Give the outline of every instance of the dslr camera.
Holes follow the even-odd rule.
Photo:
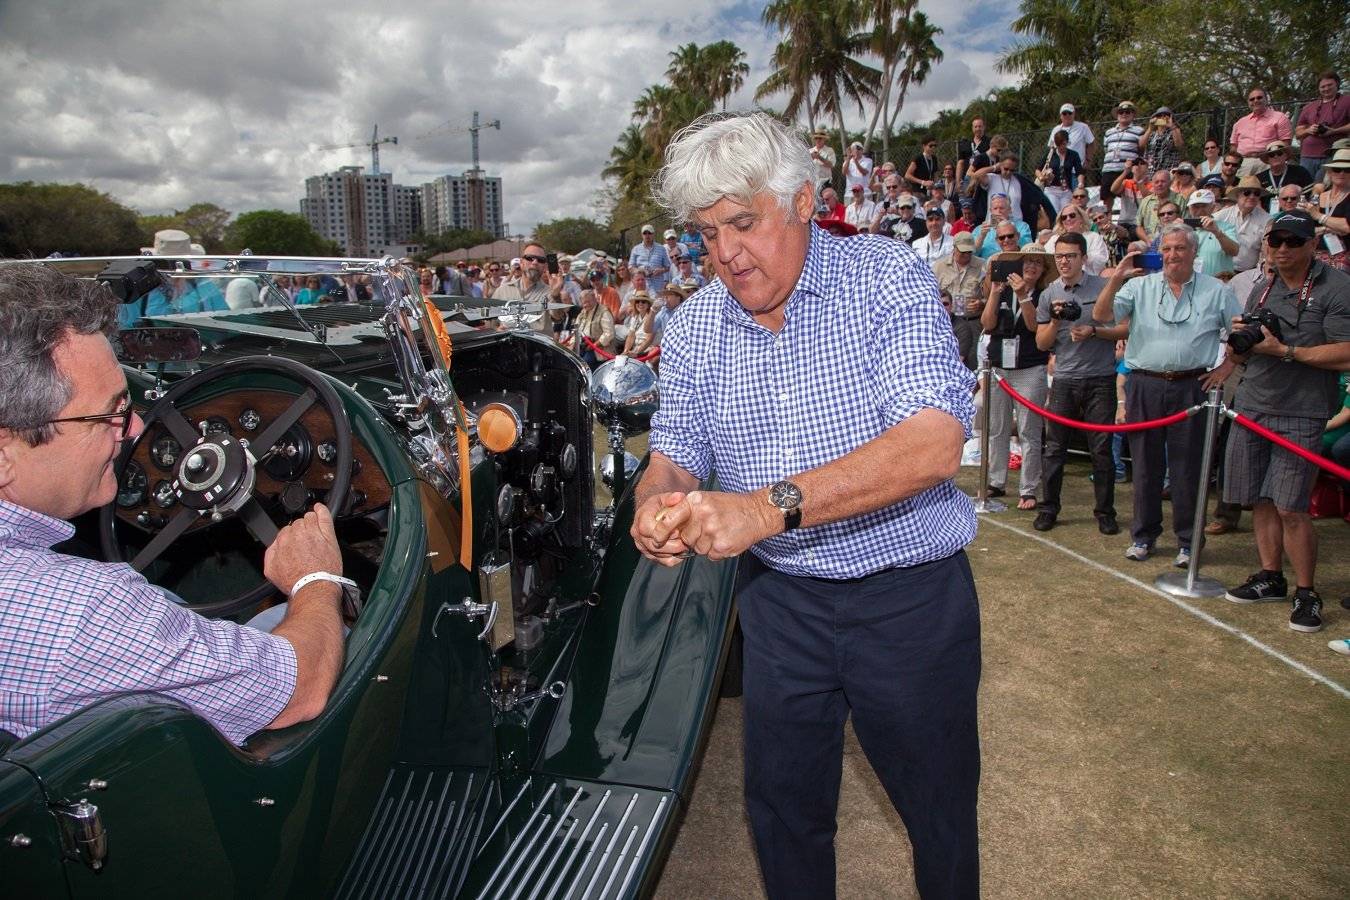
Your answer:
[[[1252,313],[1241,316],[1240,321],[1243,327],[1234,330],[1227,336],[1227,342],[1236,354],[1246,354],[1264,339],[1263,329],[1279,340],[1283,340],[1279,319],[1272,309],[1261,308]]]
[[[1079,320],[1083,314],[1082,305],[1076,300],[1069,299],[1061,301],[1056,301],[1051,304],[1050,314],[1052,319],[1071,322]]]

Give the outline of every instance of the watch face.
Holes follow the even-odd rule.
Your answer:
[[[780,509],[788,510],[800,506],[802,499],[802,491],[794,484],[787,481],[781,481],[770,487],[770,501]]]

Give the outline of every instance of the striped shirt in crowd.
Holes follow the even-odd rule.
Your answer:
[[[1128,167],[1140,154],[1139,143],[1144,133],[1144,129],[1140,125],[1132,124],[1124,128],[1118,125],[1107,129],[1104,135],[1104,145],[1105,153],[1102,164],[1103,171],[1120,171]]]

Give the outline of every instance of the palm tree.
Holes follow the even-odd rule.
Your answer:
[[[930,24],[924,12],[915,12],[907,19],[904,35],[905,64],[899,75],[899,89],[895,105],[887,117],[883,139],[883,155],[888,149],[889,137],[894,125],[898,120],[910,86],[922,84],[931,72],[933,65],[942,62],[943,53],[933,39],[942,33],[942,29]]]
[[[793,119],[805,107],[809,126],[814,128],[817,117],[833,118],[838,128],[841,154],[847,141],[843,107],[850,102],[855,103],[862,114],[864,101],[874,98],[881,79],[880,71],[856,58],[867,51],[870,34],[861,30],[867,19],[867,11],[861,0],[774,0],[765,7],[762,17],[765,24],[779,27],[785,33],[771,59],[775,71],[756,89],[756,100],[785,90],[789,95],[784,114]]]
[[[865,146],[869,146],[882,113],[889,109],[891,91],[905,46],[908,19],[918,0],[875,0],[872,11],[872,29],[869,39],[869,51],[882,61],[882,93],[876,104],[863,141]],[[883,152],[887,149],[889,133],[883,139]]]
[[[665,74],[670,83],[679,90],[694,92],[700,90],[705,84],[705,50],[701,50],[697,44],[690,42],[669,53],[671,62]]]
[[[706,46],[703,50],[701,63],[705,76],[705,82],[710,98],[715,102],[720,102],[722,110],[726,110],[729,97],[743,86],[750,69],[744,51],[730,41],[722,40]]]
[[[1012,24],[1012,32],[1030,38],[1017,43],[999,59],[997,67],[1000,71],[1024,75],[1031,79],[1051,72],[1070,80],[1077,77],[1092,78],[1107,48],[1129,37],[1129,16],[1117,11],[1116,5],[1104,0],[1020,0],[1020,15]]]
[[[603,177],[617,179],[620,193],[626,197],[640,197],[647,191],[650,180],[659,168],[659,157],[654,153],[637,125],[629,125],[621,135],[618,143],[610,151],[610,163],[602,172]]]

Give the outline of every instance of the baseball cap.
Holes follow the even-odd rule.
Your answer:
[[[1171,173],[1182,173],[1194,175],[1195,171],[1193,165],[1188,162],[1182,162],[1171,169]]]
[[[898,201],[898,206],[902,208],[905,207],[910,207],[912,208],[916,206],[916,200],[912,194],[902,194]]]
[[[850,189],[851,192],[862,192],[864,189],[863,185],[859,184],[854,184]]]
[[[1268,227],[1270,232],[1283,231],[1305,239],[1312,239],[1315,235],[1315,222],[1308,214],[1300,210],[1281,213],[1272,219]]]
[[[573,262],[573,257],[567,254],[563,254],[558,256],[558,264],[569,264]]]
[[[589,273],[589,278],[592,280],[606,278],[605,273],[597,270],[591,270]]]
[[[1153,115],[1156,116],[1166,115],[1168,116],[1172,115],[1172,111],[1169,107],[1163,106],[1159,106],[1155,111]]]
[[[664,232],[663,239],[678,239],[678,233],[672,229],[668,229]]]
[[[1198,187],[1203,188],[1225,188],[1225,183],[1223,177],[1218,174],[1213,174],[1206,177],[1198,182]]]
[[[973,208],[974,202],[973,198],[965,196],[961,196],[959,199],[959,206],[963,209]]]
[[[654,235],[655,231],[653,226],[649,224],[644,224],[641,229],[641,233],[646,234],[650,233]]]
[[[1067,112],[1072,113],[1076,113],[1076,110],[1073,104],[1069,103],[1065,103],[1060,107],[1059,112],[1062,113]]]
[[[1203,189],[1199,189],[1192,192],[1187,202],[1188,207],[1200,204],[1211,204],[1215,202],[1215,195],[1211,191]]]
[[[862,143],[858,141],[855,141],[850,144],[850,149],[857,148],[861,148],[863,147]]]
[[[925,218],[943,218],[945,221],[945,213],[940,206],[934,206],[927,209],[925,214]]]
[[[962,232],[953,237],[953,245],[956,250],[964,252],[972,252],[975,248],[975,244],[973,236],[968,232]]]
[[[819,137],[828,139],[829,135],[825,129],[821,128],[816,128],[812,133],[812,138]]]
[[[521,265],[521,259],[518,257],[513,257],[510,262],[510,268],[519,268]]]
[[[1283,141],[1277,140],[1268,144],[1261,156],[1263,157],[1288,151],[1288,145]]]
[[[1117,104],[1116,111],[1135,111],[1136,109],[1135,105],[1130,100],[1122,100]]]

